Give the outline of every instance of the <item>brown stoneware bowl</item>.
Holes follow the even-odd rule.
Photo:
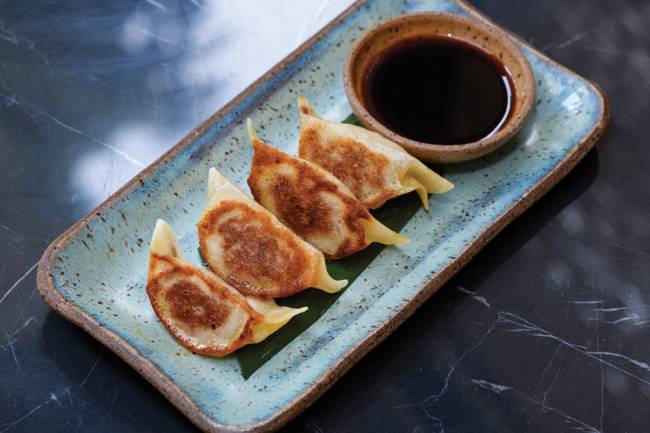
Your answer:
[[[348,55],[344,70],[344,86],[350,103],[355,114],[363,125],[398,143],[414,156],[422,160],[440,163],[454,163],[475,159],[493,151],[509,140],[522,126],[531,110],[535,97],[535,81],[533,73],[527,60],[506,34],[496,28],[473,19],[457,15],[434,13],[416,13],[403,15],[381,23],[367,31],[354,45]],[[448,37],[476,46],[501,62],[510,76],[514,97],[509,117],[498,130],[490,135],[474,142],[453,145],[420,142],[399,135],[382,124],[367,110],[362,91],[364,81],[369,67],[384,51],[403,41],[423,37]]]

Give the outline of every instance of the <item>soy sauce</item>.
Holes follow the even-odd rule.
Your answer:
[[[403,41],[381,53],[370,65],[366,73],[363,94],[365,105],[376,119],[393,131],[405,137],[425,143],[446,144],[457,144],[473,142],[493,134],[505,123],[511,110],[513,91],[509,76],[502,64],[478,47],[450,38],[420,38]]]

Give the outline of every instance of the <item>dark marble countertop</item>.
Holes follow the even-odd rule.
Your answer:
[[[642,0],[476,0],[478,8],[555,59],[601,85],[610,99],[613,116],[607,134],[567,178],[511,225],[403,325],[283,431],[328,432],[650,432],[650,55],[650,2]],[[84,1],[0,0],[0,399],[0,432],[167,432],[196,431],[194,426],[133,370],[80,329],[54,313],[36,293],[35,266],[47,244],[339,12],[350,0],[290,2],[203,0]]]

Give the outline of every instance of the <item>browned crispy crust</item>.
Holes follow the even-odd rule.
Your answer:
[[[257,139],[253,139],[254,153],[248,184],[257,202],[270,209],[270,203],[265,203],[261,185],[263,171],[274,165],[283,164],[291,165],[297,172],[297,178],[282,175],[276,172],[272,189],[268,192],[273,198],[277,218],[308,242],[315,237],[324,237],[337,238],[343,234],[333,232],[330,223],[334,211],[328,203],[322,199],[319,193],[324,192],[335,195],[344,208],[344,219],[343,223],[350,233],[338,245],[335,251],[322,251],[326,258],[332,259],[346,257],[366,247],[365,232],[362,220],[369,220],[371,216],[367,209],[356,199],[343,192],[337,184],[324,177],[317,167],[306,161],[288,155],[268,145]]]
[[[262,320],[262,316],[254,310],[241,298],[235,295],[212,279],[207,277],[199,270],[179,262],[172,258],[152,253],[146,291],[153,309],[161,323],[180,344],[192,352],[210,356],[224,356],[230,354],[249,342],[252,335],[251,325],[258,323]],[[249,314],[249,319],[241,335],[227,347],[214,347],[200,348],[194,345],[191,340],[176,329],[171,328],[167,320],[181,320],[188,323],[191,327],[204,326],[209,327],[222,325],[229,316],[230,311],[224,309],[215,302],[213,298],[224,299],[237,304]],[[199,290],[191,283],[186,281],[172,297],[168,289],[165,294],[161,293],[163,289],[159,284],[160,280],[173,275],[180,275],[188,277],[194,276],[199,278],[209,286],[211,290],[212,299],[201,299],[204,310],[208,313],[199,317],[195,314],[190,317],[182,310],[187,310],[187,303],[199,301],[197,294]],[[165,261],[168,267],[164,272],[154,275],[153,272],[155,261]],[[169,303],[174,312],[174,317],[167,317],[163,315],[161,303]],[[201,297],[211,298],[203,293]]]
[[[309,254],[288,229],[280,229],[273,222],[270,215],[258,211],[243,203],[232,200],[224,200],[216,207],[205,213],[197,225],[201,250],[211,269],[234,287],[244,294],[268,299],[289,296],[308,288],[314,283],[315,265],[315,257]],[[210,258],[206,243],[210,235],[219,233],[223,243],[225,263],[220,266]],[[240,215],[222,220],[224,216],[235,209]],[[254,228],[248,224],[253,220],[257,224]]]
[[[353,140],[340,140],[327,146],[322,143],[319,130],[313,126],[301,132],[299,150],[300,157],[313,162],[331,173],[345,184],[354,194],[364,206],[375,209],[381,206],[398,192],[398,189],[387,187],[383,174],[390,165],[390,161],[386,156],[371,152],[363,145]],[[373,193],[367,196],[364,186],[368,186],[372,188]]]
[[[208,328],[215,329],[224,325],[227,321],[231,314],[230,310],[225,304],[218,302],[211,296],[205,293],[192,282],[186,280],[182,280],[175,283],[168,289],[164,295],[165,303],[169,304],[170,312],[171,316],[189,327],[193,331],[199,328]]]

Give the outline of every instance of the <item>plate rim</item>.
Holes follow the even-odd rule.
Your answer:
[[[52,277],[51,270],[57,251],[66,245],[88,222],[100,217],[103,211],[111,207],[132,190],[143,183],[143,179],[171,160],[197,136],[205,131],[266,82],[308,50],[318,41],[364,4],[368,0],[356,0],[329,23],[279,62],[216,112],[198,125],[180,141],[55,239],[45,250],[38,264],[37,277],[37,288],[43,299],[59,314],[84,330],[132,367],[162,394],[195,425],[206,432],[215,433],[258,433],[272,431],[284,425],[313,403],[355,364],[408,318],[447,281],[472,259],[477,253],[501,231],[567,175],[595,144],[605,131],[611,116],[609,104],[606,96],[599,85],[553,60],[516,35],[494,22],[465,0],[455,0],[456,4],[475,18],[503,32],[543,60],[557,67],[565,73],[582,81],[592,89],[602,108],[602,114],[585,137],[548,172],[525,193],[494,219],[487,229],[466,246],[458,256],[445,264],[441,270],[420,286],[417,292],[396,311],[394,315],[353,346],[328,367],[325,373],[316,381],[266,419],[251,424],[239,425],[222,424],[216,421],[205,412],[168,376],[144,355],[128,342],[93,318],[79,307],[69,302],[56,287]]]

